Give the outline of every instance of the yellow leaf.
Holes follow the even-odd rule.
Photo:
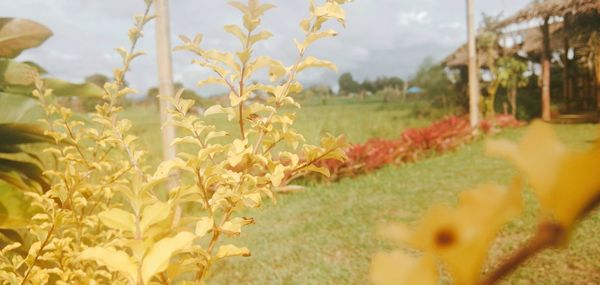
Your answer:
[[[191,246],[196,236],[189,232],[179,232],[176,236],[169,238],[164,238],[156,243],[144,258],[141,270],[143,280],[145,284],[156,274],[163,271],[167,268],[169,261],[173,254],[180,250],[185,249]]]
[[[229,244],[227,245],[220,246],[216,254],[215,253],[214,259],[220,259],[225,257],[234,256],[250,256],[250,252],[248,248],[244,247],[240,248],[234,245]]]
[[[254,223],[254,220],[250,218],[251,219],[247,218],[236,217],[229,221],[225,222],[221,228],[221,230],[225,233],[229,235],[239,235],[241,232],[241,228],[246,225]]]
[[[243,32],[241,28],[239,26],[235,25],[227,25],[224,27],[227,32],[233,35],[240,40],[241,44],[244,45],[246,44],[247,38],[247,34]]]
[[[273,171],[274,172],[270,174],[270,180],[273,185],[273,186],[277,187],[281,184],[282,180],[285,176],[284,169],[285,171],[285,166],[278,164]]]
[[[314,13],[317,17],[323,17],[328,19],[332,18],[338,20],[343,26],[345,23],[345,12],[340,5],[334,2],[328,2],[323,5],[315,8]]]
[[[246,5],[239,1],[229,1],[228,4],[234,7],[240,11],[245,15],[250,13],[250,11]]]
[[[212,219],[208,217],[202,217],[196,224],[195,233],[198,237],[202,237],[208,233],[209,231],[213,229],[214,223],[213,219]]]
[[[222,78],[218,77],[209,77],[205,79],[198,82],[197,85],[198,87],[202,87],[207,85],[214,84],[228,86],[226,81]]]
[[[252,194],[247,194],[243,196],[243,202],[246,207],[252,208],[256,208],[260,206],[261,204],[262,198],[260,193],[250,193]]]
[[[251,36],[249,41],[251,45],[255,44],[257,42],[271,38],[273,36],[272,33],[271,33],[267,31],[262,31],[259,33]]]
[[[147,206],[143,209],[142,216],[140,223],[140,229],[143,234],[151,225],[161,222],[166,219],[170,214],[171,208],[170,204],[158,201],[151,205]]]
[[[314,57],[307,57],[298,65],[297,72],[300,72],[308,68],[320,68],[318,67],[327,68],[337,72],[337,68],[335,64],[329,61],[323,60],[318,59]]]
[[[556,137],[551,127],[547,124],[537,121],[532,124],[522,140],[518,145],[505,141],[488,142],[488,151],[492,154],[505,158],[513,162],[517,167],[528,179],[537,197],[540,201],[542,213],[545,218],[553,219],[568,229],[578,217],[597,196],[600,191],[600,176],[597,171],[600,167],[600,144],[596,145],[593,149],[587,152],[581,152],[569,151]]]
[[[239,96],[233,92],[230,92],[229,97],[231,106],[234,107],[238,106],[240,104],[249,98],[246,97],[248,96]]]
[[[313,43],[318,40],[329,37],[333,37],[337,36],[338,33],[334,30],[330,29],[325,31],[320,32],[310,33],[307,37],[304,44],[309,45]]]
[[[211,60],[214,60],[222,63],[235,70],[240,70],[240,66],[236,63],[232,54],[227,52],[222,52],[215,50],[207,50],[202,54],[204,58]],[[218,72],[223,75],[224,75],[224,72]]]
[[[379,253],[373,258],[371,266],[371,279],[374,285],[399,285],[403,284],[428,285],[437,285],[439,278],[438,269],[432,257],[428,255],[424,257],[412,257],[401,251],[395,251],[391,253]]]
[[[227,107],[223,107],[219,105],[213,105],[204,111],[204,116],[208,116],[216,114],[227,114],[228,116],[228,120],[231,120],[234,116],[235,118],[235,111],[231,108]]]
[[[101,222],[108,227],[115,229],[128,231],[135,232],[135,219],[134,215],[126,211],[116,208],[115,208],[99,213],[98,216]]]
[[[117,271],[123,273],[132,284],[137,284],[136,280],[137,272],[135,263],[131,259],[127,253],[110,248],[92,247],[94,248],[88,248],[83,250],[80,255],[80,259],[93,260],[99,264],[105,266],[112,272]]]
[[[287,69],[285,67],[282,62],[275,60],[270,57],[266,56],[259,56],[247,65],[247,75],[249,76],[258,70],[262,68],[268,67],[269,71],[270,81],[274,81],[281,77],[287,73]]]
[[[324,167],[318,167],[312,164],[304,168],[304,170],[308,171],[315,172],[319,173],[327,177],[330,177],[330,173],[328,169]]]

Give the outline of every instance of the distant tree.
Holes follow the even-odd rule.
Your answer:
[[[508,100],[511,108],[511,113],[513,117],[516,117],[517,103],[517,89],[528,85],[529,78],[524,75],[528,67],[526,63],[513,57],[509,57],[505,56],[500,58],[497,63],[498,67],[497,74],[497,78],[501,87],[506,88]]]
[[[413,79],[410,81],[412,85],[420,87],[424,92],[426,97],[435,105],[446,108],[452,104],[451,97],[456,99],[454,87],[442,65],[435,62],[433,58],[429,57],[424,59],[422,63],[420,64],[417,72]]]
[[[76,104],[81,106],[81,108],[87,112],[91,112],[95,110],[95,106],[103,100],[99,97],[95,97],[92,96],[88,97],[79,97],[74,100],[77,100]],[[103,74],[96,73],[92,75],[85,77],[85,83],[91,83],[103,89],[104,84],[113,80],[109,77]]]
[[[111,81],[111,78],[103,74],[100,74],[96,73],[85,78],[85,82],[92,83],[102,88],[104,85],[106,83]]]
[[[379,91],[383,90],[387,88],[396,89],[402,89],[404,85],[404,80],[399,77],[395,76],[391,76],[393,77],[378,77],[374,82],[374,86],[375,90]]]
[[[348,94],[351,93],[356,93],[360,91],[360,84],[354,80],[354,79],[351,73],[346,72],[342,74],[338,80],[339,87],[340,89],[340,93]]]
[[[484,22],[483,31],[478,37],[477,47],[480,57],[481,55],[480,67],[487,70],[490,77],[488,80],[482,80],[486,95],[484,99],[484,113],[487,117],[492,118],[495,116],[495,111],[494,107],[496,95],[499,87],[500,87],[500,81],[498,77],[498,61],[502,54],[502,48],[499,42],[500,36],[500,31],[497,24],[500,19],[500,15],[496,16],[490,16],[483,13],[483,20]]]
[[[374,82],[370,81],[369,79],[365,79],[360,85],[360,88],[362,91],[374,93],[378,90],[375,87],[375,86]]]

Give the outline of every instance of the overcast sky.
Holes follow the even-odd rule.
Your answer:
[[[340,72],[351,72],[357,80],[385,75],[410,78],[424,58],[431,56],[438,60],[442,59],[466,40],[465,0],[356,0],[346,5],[347,29],[339,28],[340,36],[318,43],[309,51],[312,55],[336,62]],[[142,0],[0,0],[1,16],[28,18],[39,22],[54,30],[54,35],[41,47],[24,52],[18,59],[35,61],[44,67],[54,76],[75,81],[82,81],[85,76],[97,73],[111,75],[114,68],[120,65],[120,58],[113,48],[128,45],[126,34],[132,23],[132,16],[141,13],[144,5]],[[237,50],[239,42],[223,31],[222,25],[240,22],[240,14],[226,4],[225,0],[171,0],[172,45],[180,44],[177,35],[183,34],[191,36],[197,33],[204,33],[204,47],[231,50]],[[298,22],[307,15],[308,0],[270,0],[278,7],[266,14],[263,23],[275,36],[266,42],[261,42],[255,54],[267,53],[287,64],[294,58],[295,50],[292,39],[300,36]],[[136,60],[128,77],[131,86],[143,92],[148,88],[157,85],[154,26],[149,23],[139,47],[148,54]],[[174,79],[190,87],[209,72],[190,64],[192,56],[183,52],[175,52],[174,57]],[[530,0],[475,0],[479,23],[481,13],[510,15],[527,4]],[[339,74],[324,69],[304,74],[300,79],[306,84],[328,84],[335,86]],[[204,96],[216,91],[211,89],[199,90]]]

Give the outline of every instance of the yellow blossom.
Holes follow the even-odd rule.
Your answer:
[[[566,229],[570,227],[580,214],[597,198],[600,193],[600,143],[596,143],[595,147],[591,150],[586,152],[577,152],[569,150],[559,141],[550,126],[541,122],[534,122],[522,140],[518,145],[505,141],[489,142],[488,151],[493,154],[506,158],[514,163],[517,167],[528,179],[535,193],[541,204],[542,215],[546,218],[552,218]]]

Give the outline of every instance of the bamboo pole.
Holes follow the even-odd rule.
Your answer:
[[[551,70],[550,61],[551,54],[550,47],[549,16],[546,16],[542,27],[543,39],[542,66],[542,119],[545,121],[550,121],[551,117],[550,106],[551,106],[550,91]]]
[[[570,61],[568,55],[570,48],[569,38],[568,31],[569,26],[570,14],[566,14],[564,17],[563,26],[563,42],[564,48],[563,65],[563,95],[565,99],[566,103],[566,107],[567,111],[571,112],[571,98],[569,70],[570,68]]]
[[[174,93],[172,69],[170,34],[169,19],[168,0],[156,0],[155,6],[156,20],[156,42],[158,66],[159,95],[173,97]],[[162,148],[164,160],[170,160],[176,158],[176,149],[171,144],[175,137],[175,127],[171,124],[166,124],[170,119],[171,116],[169,111],[174,107],[163,97],[159,98],[160,120],[162,135]],[[175,178],[171,178],[169,187],[177,185]]]
[[[476,36],[474,16],[474,0],[467,0],[467,18],[468,40],[468,74],[469,96],[469,102],[470,124],[473,129],[478,126],[480,117],[479,110],[479,79],[478,72],[479,68],[477,64],[477,58],[475,40],[476,42]]]

